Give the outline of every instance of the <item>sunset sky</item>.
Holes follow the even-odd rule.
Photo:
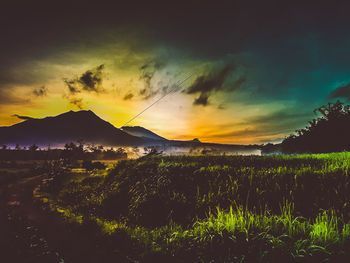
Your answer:
[[[69,110],[90,109],[103,119],[119,128],[139,112],[165,94],[173,92],[128,125],[143,126],[169,139],[189,139],[198,138],[202,141],[238,144],[277,142],[295,130],[304,127],[313,116],[313,109],[330,101],[350,101],[350,35],[349,4],[341,1],[305,1],[299,3],[286,1],[214,1],[216,5],[199,2],[150,2],[121,4],[117,2],[55,1],[17,3],[5,0],[0,7],[0,126],[10,125],[22,121],[13,114],[38,118],[60,114]],[[173,86],[190,74],[194,75],[180,87]]]

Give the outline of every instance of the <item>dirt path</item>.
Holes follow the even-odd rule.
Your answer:
[[[68,225],[56,216],[49,215],[39,209],[35,204],[33,200],[33,191],[42,181],[47,175],[39,175],[33,177],[22,179],[14,183],[6,189],[5,193],[0,196],[0,256],[1,262],[12,263],[12,262],[29,263],[73,263],[82,262],[86,263],[91,262],[116,262],[120,263],[127,262],[136,262],[131,260],[120,251],[113,249],[102,247],[94,237],[94,231],[88,228],[84,229],[77,229]]]
[[[7,188],[0,201],[0,242],[1,258],[6,262],[46,262],[48,263],[65,262],[56,249],[50,247],[45,234],[39,227],[46,218],[33,204],[33,190],[41,181],[46,175],[40,175],[33,177],[22,179],[8,186],[2,186]]]
[[[41,219],[41,215],[37,209],[33,205],[33,191],[36,186],[41,183],[41,181],[46,175],[39,175],[33,177],[22,179],[10,187],[9,191],[7,194],[7,198],[4,200],[11,215],[13,216],[17,216],[25,214],[29,220],[36,221]]]

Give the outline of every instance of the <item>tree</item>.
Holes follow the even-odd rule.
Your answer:
[[[63,157],[66,161],[67,163],[71,163],[76,160],[83,159],[84,157],[85,150],[84,149],[84,145],[80,142],[78,145],[72,142],[65,144],[63,154],[62,158]]]
[[[37,150],[39,147],[35,144],[34,144],[29,147],[29,151],[33,151],[33,152]]]
[[[308,122],[308,126],[302,129],[296,131],[296,134],[289,135],[281,144],[283,151],[288,153],[295,152],[329,152],[350,150],[350,105],[346,105],[338,100],[338,101],[334,103],[330,102],[314,110],[314,114],[318,117]]]
[[[148,147],[144,147],[144,157],[148,156],[161,155],[163,154],[163,151],[158,151],[156,147],[152,146]]]
[[[330,102],[326,105],[324,105],[314,110],[314,112],[315,114],[320,113],[324,119],[328,120],[337,119],[350,114],[350,105],[346,105],[338,100],[337,102],[333,103]]]

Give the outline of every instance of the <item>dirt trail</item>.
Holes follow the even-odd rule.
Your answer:
[[[7,188],[0,201],[0,242],[1,258],[6,262],[46,262],[48,263],[65,262],[56,249],[50,247],[45,234],[38,226],[42,224],[45,220],[45,216],[35,206],[33,202],[33,190],[41,181],[46,175],[41,175],[22,179],[8,186],[2,186]]]
[[[94,237],[94,232],[89,229],[76,229],[69,226],[56,216],[49,215],[39,209],[35,204],[33,200],[33,191],[42,181],[47,175],[39,175],[28,178],[21,179],[9,186],[0,198],[0,254],[1,262],[12,263],[18,262],[23,263],[72,263],[82,262],[86,263],[91,262],[134,262],[120,252],[106,248],[101,247],[96,241]]]
[[[13,216],[20,215],[26,215],[29,220],[35,221],[40,220],[41,214],[33,205],[33,192],[34,188],[38,185],[45,176],[46,175],[39,175],[32,177],[23,179],[19,181],[10,188],[7,197],[4,201],[5,201],[9,211]]]

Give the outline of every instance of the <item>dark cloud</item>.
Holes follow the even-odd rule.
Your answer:
[[[43,81],[49,78],[50,76],[36,65],[32,65],[32,63],[28,63],[27,60],[24,64],[19,64],[12,62],[5,65],[5,63],[0,65],[0,82],[1,88],[10,88],[17,85],[21,86],[25,86],[29,85],[36,86],[40,85]],[[1,56],[1,49],[0,54]]]
[[[225,105],[223,104],[219,104],[217,108],[217,109],[222,110],[226,109]]]
[[[223,87],[224,82],[228,75],[234,71],[236,67],[232,64],[228,64],[223,68],[219,70],[213,70],[204,75],[199,76],[190,87],[187,88],[186,92],[187,94],[202,93],[202,92],[207,93],[213,91],[221,90]]]
[[[330,93],[328,97],[331,99],[339,98],[343,98],[347,100],[348,101],[350,101],[350,83],[347,84],[342,86],[341,86],[330,92]]]
[[[23,120],[27,120],[36,119],[28,116],[23,116],[15,114],[11,116],[16,117]]]
[[[140,70],[140,74],[139,79],[142,80],[144,84],[144,88],[140,90],[139,95],[144,99],[148,99],[154,96],[160,92],[161,90],[158,88],[153,86],[151,82],[156,72],[160,70],[165,67],[166,63],[165,62],[158,59],[154,59],[150,61],[148,61],[142,65],[139,69]]]
[[[63,42],[74,42],[74,35],[88,35],[90,40],[96,38],[96,34],[91,33],[92,29],[116,28],[121,25],[130,24],[153,33],[153,36],[179,45],[190,44],[195,47],[196,52],[206,52],[214,55],[243,50],[249,45],[267,39],[272,40],[282,36],[288,36],[293,33],[332,30],[347,29],[348,24],[347,15],[349,4],[344,1],[337,1],[336,5],[325,1],[294,2],[287,3],[283,1],[234,1],[226,0],[200,4],[196,1],[181,1],[173,4],[157,1],[149,1],[135,5],[130,2],[111,1],[98,5],[89,5],[84,1],[79,0],[69,3],[69,9],[65,4],[37,1],[19,6],[14,3],[2,6],[3,13],[0,19],[0,25],[11,25],[11,30],[4,30],[4,39],[8,40],[1,44],[10,49],[14,54],[16,50],[29,53],[35,49],[38,57],[41,47],[47,47],[41,53],[45,53],[47,49]],[[20,45],[25,41],[27,45]]]
[[[242,84],[243,85],[246,81],[246,76],[242,76],[240,77],[235,81],[230,84],[229,85],[227,90],[229,91],[233,91],[240,88]]]
[[[103,64],[95,68],[96,69],[86,71],[79,79],[78,81],[81,85],[83,90],[90,92],[94,92],[98,93],[102,91],[103,91],[101,87],[102,83],[102,77],[104,66]]]
[[[207,106],[209,103],[208,98],[209,100],[209,94],[205,92],[202,92],[199,97],[194,100],[193,105],[198,105]]]
[[[209,104],[208,100],[211,94],[220,91],[233,91],[239,88],[245,81],[245,77],[240,77],[234,81],[230,81],[230,83],[226,83],[229,78],[236,70],[236,65],[229,63],[224,66],[218,69],[212,69],[208,72],[196,78],[193,84],[183,91],[187,94],[198,94],[199,92],[199,96],[194,100],[193,105],[201,105],[205,106]]]
[[[130,92],[128,92],[123,98],[123,100],[131,100],[134,96],[134,94]]]
[[[241,102],[255,104],[278,101],[297,102],[302,108],[311,107],[311,102],[321,103],[328,94],[333,83],[348,79],[348,69],[350,65],[349,40],[349,1],[338,1],[334,3],[327,1],[240,1],[219,1],[199,4],[191,1],[184,3],[156,3],[146,2],[136,5],[127,2],[122,4],[117,1],[95,5],[89,5],[80,0],[69,3],[69,8],[60,2],[29,1],[20,5],[14,1],[6,1],[1,7],[0,26],[2,39],[7,41],[0,41],[0,82],[14,82],[35,87],[45,82],[36,74],[23,74],[22,68],[27,68],[34,72],[30,66],[41,61],[66,65],[73,63],[81,65],[97,50],[102,54],[114,55],[103,49],[124,41],[130,48],[130,55],[168,52],[170,59],[193,61],[215,61],[229,54],[246,56],[253,65],[246,77],[237,77],[236,82],[229,77],[236,74],[234,70],[225,80],[221,88],[200,88],[199,84],[210,83],[205,73],[189,91],[199,105],[215,105],[212,96],[217,92],[237,90],[244,85],[245,96],[228,95],[225,104],[243,98]],[[78,96],[79,92],[96,92],[100,78],[95,79],[93,71],[89,71],[75,79],[65,81],[69,93]],[[142,91],[133,95],[147,99],[162,91],[152,86],[156,74],[152,67],[146,63],[140,67],[141,77],[145,84]],[[0,104],[19,103],[24,99],[2,93],[3,85],[0,89]],[[340,97],[349,98],[346,88],[339,88],[331,92],[330,97]],[[168,47],[179,49],[182,57],[173,55],[168,51]],[[253,92],[247,91],[248,81]],[[76,58],[70,54],[80,54]],[[135,55],[136,63],[140,57]]]
[[[74,105],[80,109],[83,109],[83,99],[81,98],[71,98],[70,100],[69,98],[69,103],[73,105]]]
[[[79,77],[74,78],[70,79],[63,79],[64,82],[68,90],[68,94],[62,96],[67,99],[70,104],[74,105],[80,109],[84,108],[83,107],[83,98],[77,98],[76,95],[83,92],[94,92],[98,94],[106,91],[102,88],[103,76],[104,64],[102,64],[93,69],[88,70]]]
[[[282,1],[234,1],[226,0],[200,4],[196,1],[189,1],[170,4],[157,1],[149,1],[135,5],[130,2],[111,1],[98,5],[89,5],[84,1],[79,0],[69,3],[69,8],[61,2],[50,3],[42,1],[32,1],[27,4],[6,3],[2,5],[2,13],[0,17],[0,25],[3,39],[7,40],[0,43],[0,57],[6,61],[2,64],[7,66],[8,62],[21,60],[29,56],[33,58],[41,57],[67,46],[74,46],[79,42],[85,45],[101,41],[100,36],[96,32],[107,31],[115,33],[116,29],[124,26],[128,31],[132,25],[140,31],[145,31],[149,38],[159,40],[163,43],[171,43],[175,46],[188,47],[193,48],[193,53],[199,53],[214,57],[231,53],[245,52],[255,45],[266,47],[272,42],[298,34],[325,33],[330,41],[334,42],[337,47],[341,43],[328,36],[337,34],[345,37],[349,34],[340,34],[348,31],[349,24],[348,17],[349,3],[345,1],[338,1],[332,4],[327,1],[288,2]],[[106,34],[105,40],[109,38],[111,34]],[[144,41],[140,41],[144,46]]]
[[[33,90],[33,94],[38,97],[43,97],[47,95],[48,89],[44,86],[40,86],[42,87],[36,88]]]
[[[74,80],[63,79],[64,82],[68,89],[69,93],[70,94],[74,95],[74,94],[82,92],[81,91],[76,85],[76,81]]]
[[[103,77],[103,72],[104,66],[103,64],[91,70],[89,70],[82,74],[80,77],[71,79],[63,79],[64,82],[69,92],[69,94],[73,95],[84,91],[91,92],[100,93],[105,91],[102,87]]]

